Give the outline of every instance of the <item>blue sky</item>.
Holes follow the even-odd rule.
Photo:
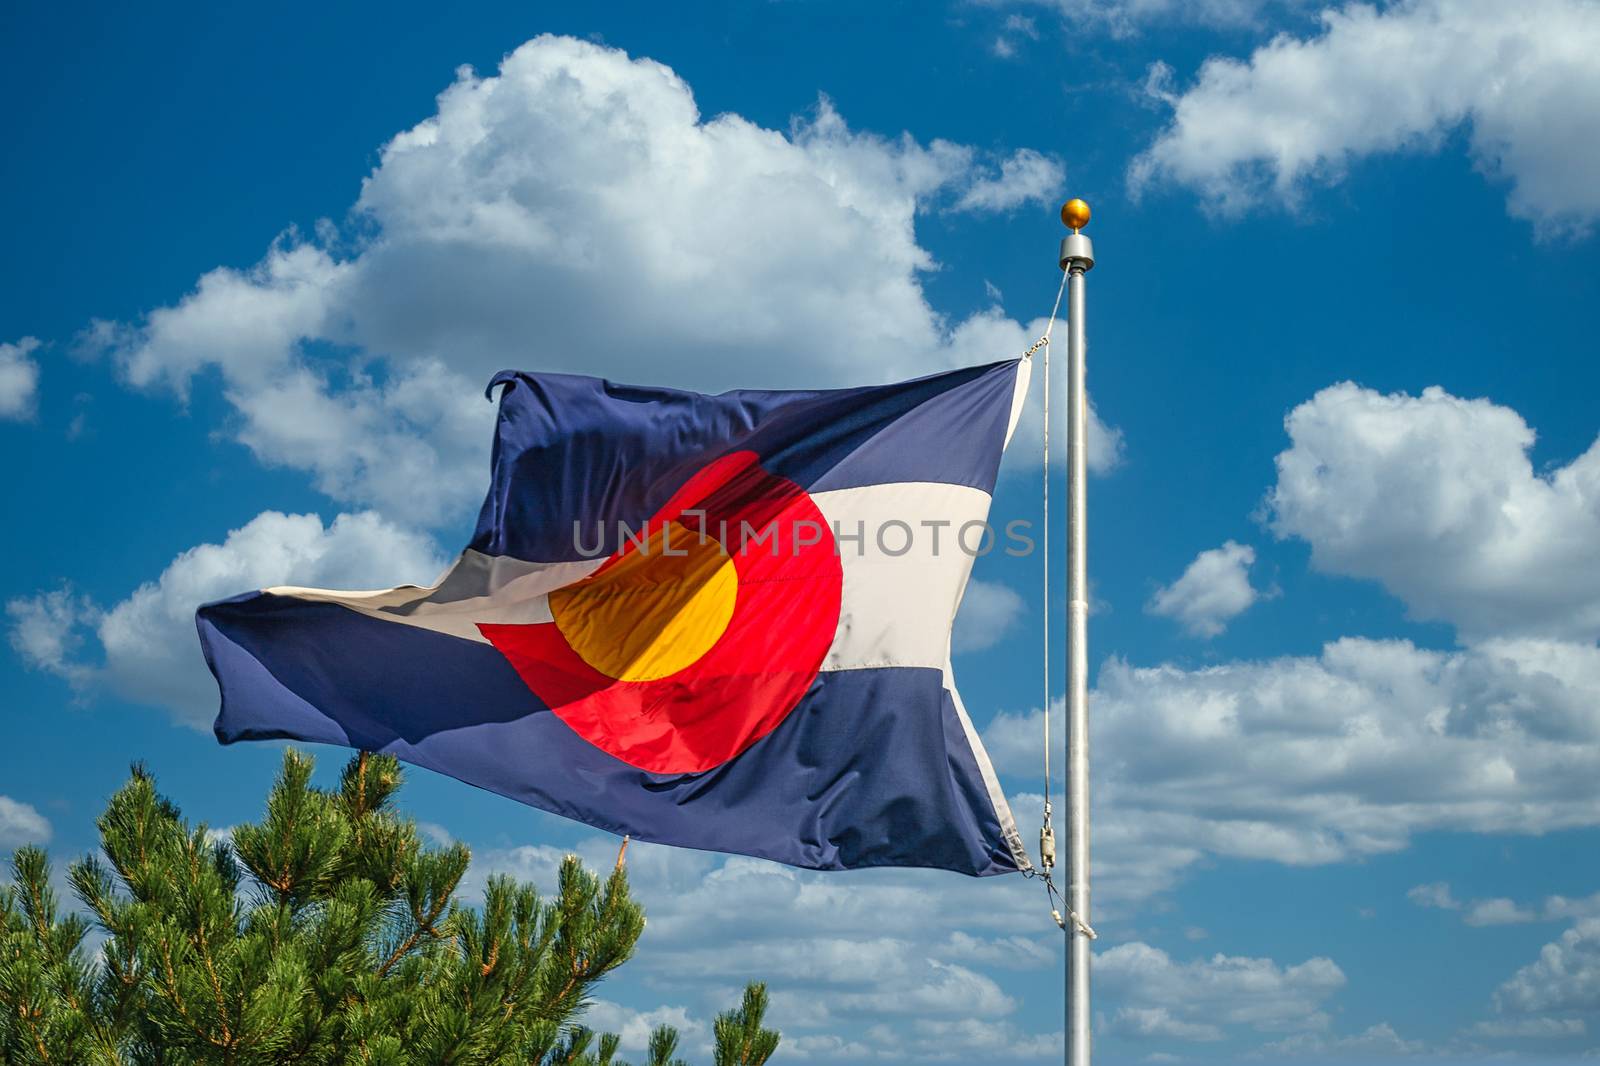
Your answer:
[[[0,657],[10,742],[0,756],[0,850],[42,840],[63,860],[93,846],[93,815],[138,758],[191,815],[221,827],[254,817],[279,755],[275,745],[216,746],[207,729],[215,701],[188,622],[197,601],[273,583],[357,586],[424,580],[465,541],[487,468],[487,373],[508,365],[710,389],[885,380],[1019,353],[1054,295],[1055,207],[1067,192],[1091,200],[1099,265],[1090,278],[1091,394],[1102,422],[1091,485],[1099,1041],[1103,1061],[1569,1061],[1600,1042],[1600,423],[1592,309],[1600,295],[1600,5],[1574,0],[1496,6],[1435,0],[1346,8],[1261,0],[996,3],[605,6],[277,8],[274,13],[169,4],[156,13],[21,3],[0,12],[0,87],[12,101],[0,174],[7,219],[0,284],[0,443],[8,470],[0,577],[11,650]],[[634,1041],[650,1021],[686,1022],[690,1045],[746,979],[769,979],[788,1062],[1048,1060],[1060,1046],[1061,956],[1034,885],[923,872],[807,875],[752,861],[641,847],[629,855],[653,921],[639,953],[593,1014]],[[957,673],[1025,824],[1037,818],[1038,560],[982,559],[958,632]],[[476,867],[543,879],[566,848],[604,862],[615,843],[584,828],[417,771],[408,803],[433,830],[471,843]],[[1034,427],[1024,431],[994,504],[997,518],[1037,515]]]

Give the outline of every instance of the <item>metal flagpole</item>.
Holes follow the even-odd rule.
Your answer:
[[[1090,821],[1088,775],[1087,627],[1086,512],[1087,403],[1085,391],[1085,275],[1094,265],[1092,243],[1080,232],[1090,219],[1090,206],[1078,198],[1063,205],[1061,219],[1073,231],[1061,241],[1059,265],[1068,275],[1068,481],[1067,758],[1066,774],[1068,905],[1074,916],[1068,927],[1067,992],[1067,1066],[1091,1066],[1090,966],[1091,962],[1089,863]]]

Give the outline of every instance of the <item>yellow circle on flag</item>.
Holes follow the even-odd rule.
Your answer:
[[[622,681],[652,681],[672,675],[695,662],[721,638],[733,613],[739,586],[736,568],[720,542],[673,521],[658,527],[641,547],[631,548],[609,565],[579,583],[549,593],[549,603],[556,625],[572,649],[595,670]]]

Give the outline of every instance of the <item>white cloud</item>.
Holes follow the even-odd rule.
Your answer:
[[[216,709],[216,689],[205,666],[194,631],[194,611],[201,603],[262,587],[290,584],[324,587],[373,588],[432,581],[443,565],[430,538],[394,525],[372,513],[344,514],[325,527],[317,515],[288,515],[268,511],[229,533],[223,544],[204,544],[181,552],[156,580],[142,585],[125,600],[103,611],[62,591],[7,603],[12,643],[30,665],[55,672],[80,685],[103,685],[122,698],[169,709],[178,721],[199,728],[208,727]],[[92,630],[104,662],[89,663],[72,651],[81,639],[80,627]]]
[[[326,337],[331,331],[329,322],[338,316],[339,290],[351,280],[348,265],[337,262],[325,250],[302,243],[292,230],[274,243],[263,260],[247,272],[218,268],[204,275],[179,306],[153,310],[138,330],[96,321],[82,340],[87,344],[97,340],[111,344],[117,352],[121,368],[131,384],[141,387],[164,385],[186,398],[192,377],[212,365],[221,366],[231,387],[258,388],[291,360],[296,345],[305,339]]]
[[[619,1049],[624,1052],[638,1053],[647,1051],[651,1033],[660,1025],[670,1025],[680,1034],[679,1053],[703,1053],[710,1048],[710,1027],[703,1019],[694,1017],[686,1007],[666,1005],[642,1012],[607,1000],[595,1000],[586,1009],[578,1021],[594,1031],[615,1033],[620,1037]]]
[[[1566,915],[1587,913],[1556,940],[1543,946],[1535,961],[1523,967],[1497,988],[1492,998],[1496,1017],[1479,1022],[1467,1029],[1465,1035],[1497,1040],[1527,1040],[1574,1041],[1587,1034],[1587,1019],[1600,1014],[1600,915],[1600,893],[1588,900],[1571,901],[1555,896],[1547,898],[1541,917],[1548,919]],[[1517,909],[1519,913],[1535,917],[1530,910]],[[1488,902],[1510,904],[1509,900]]]
[[[1454,897],[1448,882],[1434,882],[1433,883],[1417,885],[1408,891],[1407,896],[1412,902],[1421,907],[1450,910],[1459,910],[1463,905]]]
[[[1039,40],[1039,32],[1034,18],[1012,13],[1004,19],[1001,30],[991,42],[991,51],[997,56],[1004,59],[1014,58],[1017,54],[1024,38],[1031,41]]]
[[[1187,1021],[1176,1017],[1168,1007],[1124,1007],[1117,1010],[1111,1022],[1112,1031],[1143,1038],[1164,1038],[1195,1042],[1221,1041],[1225,1034],[1221,1027],[1210,1022]]]
[[[1538,832],[1565,826],[1597,824],[1589,781],[1600,775],[1600,708],[1587,696],[1600,689],[1600,648],[1524,641],[1452,653],[1425,651],[1408,642],[1346,639],[1328,644],[1319,658],[1285,658],[1189,670],[1168,666],[1140,669],[1112,659],[1101,671],[1096,694],[1097,754],[1111,765],[1101,778],[1126,790],[1117,800],[1181,821],[1191,814],[1209,823],[1195,838],[1239,856],[1309,864],[1397,849],[1411,832],[1427,828]],[[1506,699],[1533,684],[1549,693],[1551,704]]]
[[[1600,444],[1568,465],[1536,475],[1526,453],[1532,435],[1515,411],[1430,390],[1415,399],[1341,385],[1322,391],[1287,418],[1292,446],[1279,457],[1279,479],[1268,498],[1275,531],[1309,540],[1316,564],[1325,571],[1380,580],[1420,617],[1441,618],[1461,627],[1465,648],[1431,651],[1404,640],[1339,639],[1317,654],[1235,662],[1199,669],[1168,665],[1141,668],[1116,658],[1103,663],[1092,698],[1097,878],[1104,898],[1124,907],[1172,888],[1187,868],[1209,856],[1314,865],[1397,851],[1417,832],[1535,833],[1600,825],[1591,783],[1600,771],[1600,537]],[[1041,721],[1037,712],[997,714],[983,734],[994,763],[1012,783],[1039,781]],[[1495,899],[1459,902],[1438,884],[1429,898],[1480,924],[1585,915],[1586,901],[1548,901],[1543,910]],[[1062,758],[1060,702],[1055,702],[1057,766]]]
[[[701,388],[841,385],[885,380],[1019,354],[1042,327],[989,310],[953,323],[929,306],[919,276],[937,265],[916,239],[915,218],[928,208],[1004,209],[1044,194],[1059,165],[1024,149],[993,167],[971,147],[853,131],[827,101],[784,131],[763,128],[731,113],[704,120],[686,83],[661,64],[574,39],[544,36],[518,47],[489,78],[464,70],[438,98],[437,113],[386,144],[354,207],[353,247],[287,235],[251,270],[216,269],[177,305],[157,310],[136,326],[96,323],[85,340],[110,349],[131,384],[184,392],[197,371],[215,366],[238,416],[237,435],[264,462],[304,469],[334,499],[429,523],[447,522],[475,503],[484,485],[492,408],[480,399],[483,382],[507,365],[658,382]]]
[[[1472,1035],[1496,1039],[1560,1039],[1584,1036],[1587,1031],[1586,1022],[1580,1018],[1525,1018],[1513,1020],[1495,1020],[1476,1023],[1468,1032]]]
[[[1542,908],[1543,915],[1548,919],[1568,920],[1595,917],[1600,918],[1600,892],[1587,897],[1576,899],[1555,895],[1546,898]]]
[[[1038,709],[1024,713],[998,712],[983,732],[983,743],[994,765],[1004,774],[1030,780],[1039,775],[1042,768],[1042,716]],[[1058,697],[1050,702],[1054,740],[1051,757],[1064,756],[1064,739],[1056,725],[1065,721],[1063,699]]]
[[[1276,9],[1291,11],[1307,6],[1304,0],[1025,0],[1032,6],[1056,9],[1071,32],[1079,33],[1086,27],[1102,30],[1118,37],[1130,36],[1147,27],[1167,23],[1225,28],[1253,27],[1260,24],[1264,15]],[[986,0],[997,5],[1017,4],[1019,0]]]
[[[876,1057],[917,1062],[955,1062],[966,1064],[991,1060],[1000,1048],[1009,1061],[1043,1060],[1060,1062],[1064,1055],[1064,1036],[1061,1032],[1028,1034],[1009,1021],[991,1022],[971,1018],[955,1019],[932,1017],[917,1019],[908,1033],[891,1031],[874,1034],[881,1037]]]
[[[796,870],[773,863],[635,843],[626,852],[631,881],[649,916],[643,948],[630,971],[699,1018],[728,1008],[745,981],[769,980],[774,990],[770,1022],[785,1033],[785,1044],[823,1062],[884,1057],[968,1061],[996,1046],[1018,1047],[1023,1057],[1059,1055],[1059,1035],[1026,1033],[1013,1020],[1019,1004],[986,970],[1053,971],[1061,966],[1061,936],[1050,921],[1042,887],[1021,878],[967,879],[924,870],[860,870],[845,876]],[[563,853],[554,847],[477,849],[463,892],[476,895],[492,871],[551,885]],[[616,856],[617,840],[596,835],[575,849],[592,868],[609,869]],[[714,937],[707,939],[707,915],[718,915]]]
[[[25,844],[48,842],[52,833],[52,828],[48,820],[31,805],[0,795],[0,849],[10,850]]]
[[[830,1011],[879,1018],[898,1015],[950,1019],[968,1013],[986,1017],[1002,1016],[1015,1010],[1016,1001],[1002,991],[992,979],[969,968],[929,958],[925,962],[926,969],[912,980],[896,988],[874,987],[868,990],[837,993],[831,996],[828,1004]]]
[[[1031,149],[1021,149],[1001,163],[1000,173],[996,176],[980,178],[972,183],[955,203],[954,210],[977,212],[1007,212],[1028,203],[1046,204],[1060,193],[1066,176],[1060,162]]]
[[[258,387],[238,386],[229,390],[229,398],[244,418],[237,437],[267,466],[286,466],[311,472],[317,488],[336,500],[373,504],[409,522],[432,524],[459,516],[480,502],[487,483],[494,407],[483,399],[480,383],[469,381],[441,362],[420,359],[396,368],[382,384],[362,377],[336,392],[329,392],[326,380],[311,368],[297,367]]]
[[[61,588],[27,598],[10,600],[5,607],[10,626],[9,640],[13,649],[30,668],[45,670],[75,682],[85,681],[90,671],[75,658],[83,639],[78,627],[97,620],[98,612],[91,600],[75,594],[70,588]]]
[[[0,343],[0,419],[20,420],[30,418],[35,410],[39,373],[38,363],[30,356],[40,345],[35,337],[24,337],[14,343]]]
[[[1512,1015],[1531,1015],[1570,1012],[1589,1014],[1600,1012],[1600,918],[1585,918],[1541,949],[1537,960],[1519,970],[1495,992],[1494,1000],[1497,1011]]]
[[[1158,590],[1146,608],[1151,613],[1175,619],[1194,635],[1209,638],[1221,634],[1229,621],[1255,603],[1262,595],[1250,584],[1249,569],[1256,560],[1253,547],[1228,540],[1221,547],[1200,552],[1175,582]]]
[[[1318,1033],[1298,1034],[1264,1045],[1260,1052],[1284,1055],[1290,1057],[1323,1058],[1337,1057],[1342,1061],[1370,1061],[1376,1056],[1391,1057],[1403,1057],[1427,1054],[1429,1048],[1421,1041],[1403,1039],[1389,1023],[1379,1023],[1357,1034],[1341,1037],[1332,1037]],[[1353,1060],[1348,1056],[1360,1056]]]
[[[456,841],[445,827],[435,822],[423,820],[417,822],[416,827],[422,838],[438,846],[450,846]]]
[[[1149,91],[1173,107],[1173,121],[1129,167],[1133,190],[1164,182],[1185,185],[1234,212],[1270,199],[1294,206],[1310,184],[1338,181],[1351,163],[1365,156],[1403,151],[1436,151],[1456,129],[1468,128],[1472,154],[1480,170],[1509,182],[1508,211],[1548,232],[1585,231],[1600,214],[1600,69],[1591,60],[1600,47],[1600,8],[1586,0],[1533,0],[1511,5],[1464,0],[1401,0],[1381,8],[1355,3],[1322,12],[1321,34],[1303,38],[1281,33],[1244,60],[1213,56],[1203,64],[1192,87],[1174,94],[1170,70],[1157,66]]]
[[[1468,907],[1462,919],[1468,926],[1484,926],[1514,924],[1521,924],[1538,920],[1538,914],[1520,907],[1511,899],[1502,897],[1475,901]]]
[[[1548,896],[1541,905],[1523,904],[1509,898],[1499,897],[1464,902],[1455,899],[1448,884],[1438,883],[1417,886],[1408,892],[1408,898],[1420,906],[1462,911],[1462,921],[1469,926],[1486,926],[1529,923],[1539,921],[1565,921],[1600,916],[1600,893],[1576,899],[1555,895]]]
[[[1027,606],[1022,596],[1006,584],[972,579],[967,585],[953,629],[952,645],[955,652],[971,652],[985,650],[997,644],[1008,635],[1027,612]]]
[[[780,1052],[784,1058],[833,1063],[875,1057],[875,1050],[862,1042],[846,1040],[834,1034],[796,1035],[784,1032]]]
[[[1566,465],[1539,474],[1527,455],[1535,434],[1515,411],[1488,401],[1459,399],[1434,386],[1418,396],[1380,393],[1345,382],[1322,390],[1288,414],[1285,424],[1293,445],[1277,457],[1277,483],[1268,496],[1273,531],[1311,544],[1313,565],[1326,573],[1377,580],[1406,603],[1415,617],[1448,621],[1468,640],[1513,635],[1592,641],[1600,634],[1600,441]]]
[[[935,954],[950,960],[960,960],[1008,969],[1032,969],[1049,967],[1055,963],[1056,954],[1039,939],[1021,935],[981,938],[957,930],[952,932],[943,945],[935,949]]]
[[[1095,962],[1096,983],[1121,1004],[1112,1018],[1113,1027],[1131,1034],[1207,1042],[1224,1038],[1226,1026],[1241,1026],[1265,1033],[1325,1029],[1329,1020],[1321,1005],[1347,982],[1344,974],[1331,959],[1316,957],[1286,968],[1269,959],[1218,955],[1183,963],[1149,944],[1133,942],[1098,952]]]
[[[1124,906],[1171,887],[1186,868],[1207,855],[1314,866],[1402,849],[1416,831],[1537,832],[1600,824],[1591,784],[1600,774],[1600,647],[1548,641],[1498,641],[1455,652],[1424,651],[1407,641],[1346,639],[1329,643],[1317,657],[1286,657],[1193,669],[1167,665],[1140,669],[1113,658],[1102,667],[1091,700],[1094,735],[1097,883]],[[1037,713],[997,716],[983,736],[996,766],[1013,780],[1038,780],[1040,721]]]

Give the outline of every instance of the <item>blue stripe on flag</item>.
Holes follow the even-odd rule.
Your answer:
[[[628,766],[579,737],[538,700],[492,646],[367,617],[337,605],[259,592],[208,605],[197,616],[201,641],[224,698],[215,729],[220,741],[285,738],[379,750],[567,818],[653,842],[759,856],[800,867],[829,870],[883,865],[936,867],[979,876],[1017,869],[940,671],[912,667],[823,672],[796,708],[775,730],[738,757],[704,774],[656,775]]]
[[[582,558],[574,543],[574,522],[583,524],[585,543],[602,531],[607,553],[620,545],[614,531],[619,520],[636,529],[694,474],[712,461],[736,450],[755,451],[765,470],[813,492],[887,483],[920,482],[965,485],[992,493],[1009,422],[1019,362],[1012,360],[882,386],[822,391],[734,391],[712,396],[670,389],[627,386],[583,376],[502,371],[489,386],[503,385],[489,492],[470,548],[542,563]]]

